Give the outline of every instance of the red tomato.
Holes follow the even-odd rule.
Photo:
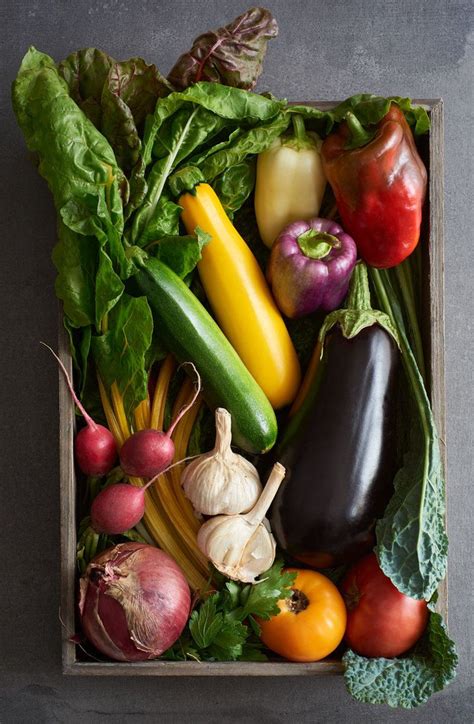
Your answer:
[[[348,612],[345,639],[349,647],[362,656],[393,658],[405,652],[413,646],[426,628],[428,617],[428,609],[425,601],[411,598],[401,593],[379,567],[375,554],[371,554],[363,558],[352,567],[343,581],[341,588]]]

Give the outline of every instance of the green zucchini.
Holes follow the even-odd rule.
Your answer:
[[[193,361],[201,377],[204,397],[211,408],[222,407],[228,410],[232,417],[233,442],[247,452],[262,453],[267,451],[276,443],[277,425],[275,414],[265,394],[251,375],[232,346],[209,313],[181,279],[167,266],[157,259],[149,259],[134,278],[140,293],[146,295],[151,308],[157,330],[164,343],[180,362]]]

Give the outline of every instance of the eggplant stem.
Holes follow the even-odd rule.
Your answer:
[[[368,310],[372,310],[367,268],[363,262],[358,262],[354,268],[352,275],[347,301],[347,309],[351,309],[359,311]]]

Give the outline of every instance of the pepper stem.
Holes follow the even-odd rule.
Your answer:
[[[345,115],[344,118],[351,134],[349,142],[346,146],[346,148],[351,149],[359,148],[367,144],[373,137],[373,133],[371,133],[366,130],[352,111],[348,111]]]
[[[367,268],[363,262],[359,261],[354,268],[351,279],[346,308],[352,310],[362,311],[367,310],[372,310]]]
[[[309,229],[300,235],[297,239],[298,244],[301,250],[306,257],[317,260],[324,259],[335,248],[339,248],[341,243],[339,238],[326,232],[315,230],[317,229]]]
[[[306,143],[308,139],[305,128],[304,120],[300,114],[292,114],[292,120],[294,135],[297,141],[302,144]]]

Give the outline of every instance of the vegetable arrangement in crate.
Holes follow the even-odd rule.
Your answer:
[[[83,422],[75,442],[83,515],[78,534],[77,559],[80,576],[80,622],[87,653],[120,661],[150,660],[262,661],[278,655],[295,662],[316,662],[337,650],[342,653],[348,690],[359,700],[408,707],[417,706],[453,679],[458,658],[440,615],[434,611],[437,586],[445,575],[447,542],[444,526],[444,487],[437,435],[425,386],[423,352],[419,328],[420,228],[428,176],[414,140],[430,128],[426,110],[405,98],[357,94],[329,110],[290,104],[271,95],[253,93],[269,39],[278,31],[269,11],[253,7],[225,28],[201,35],[166,78],[139,57],[119,62],[95,48],[78,51],[59,64],[33,47],[27,52],[13,86],[13,105],[29,148],[39,155],[39,170],[50,186],[58,213],[58,240],[53,256],[74,366],[75,385],[62,368]]]

